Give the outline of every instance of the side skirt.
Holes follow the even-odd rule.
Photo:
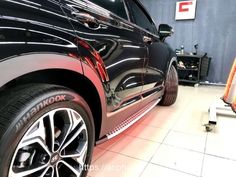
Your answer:
[[[131,126],[139,120],[146,114],[150,111],[160,102],[161,98],[160,98],[156,100],[155,100],[150,103],[145,107],[141,110],[137,112],[137,113],[133,115],[129,118],[124,121],[113,130],[108,133],[102,138],[96,142],[96,145],[100,144],[116,136]]]

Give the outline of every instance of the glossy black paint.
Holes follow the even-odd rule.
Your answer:
[[[35,0],[30,0],[26,1],[22,0],[1,0],[0,5],[0,63],[18,56],[29,56],[33,54],[52,54],[56,57],[59,56],[68,56],[73,60],[77,60],[82,62],[85,77],[90,72],[94,72],[100,79],[103,88],[97,91],[104,92],[106,96],[106,107],[102,111],[106,113],[102,118],[101,126],[100,138],[102,136],[150,102],[162,96],[163,92],[165,76],[172,61],[171,49],[166,44],[159,40],[158,34],[153,34],[148,31],[141,28],[132,22],[132,14],[126,13],[129,20],[124,19],[97,5],[87,0],[45,0],[41,1]],[[28,63],[23,63],[18,67],[23,67]],[[151,41],[146,41],[147,37]],[[91,68],[88,72],[87,67]],[[127,5],[127,11],[130,9]]]

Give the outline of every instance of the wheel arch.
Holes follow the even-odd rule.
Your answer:
[[[166,76],[167,78],[167,74],[168,74],[171,67],[173,65],[177,71],[177,56],[171,56],[171,57],[168,63],[166,71]]]
[[[64,86],[69,88],[73,90],[82,96],[88,103],[91,109],[94,119],[95,128],[96,134],[96,139],[99,139],[101,130],[102,120],[104,119],[106,110],[106,104],[105,95],[101,81],[99,77],[94,70],[84,63],[77,59],[66,56],[53,54],[34,54],[30,55],[20,56],[5,60],[0,63],[0,77],[1,75],[0,84],[0,93],[9,88],[14,87],[20,85],[32,83],[41,83],[54,84]]]

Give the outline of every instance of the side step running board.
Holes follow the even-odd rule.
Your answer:
[[[143,109],[124,121],[119,125],[112,131],[105,135],[104,138],[103,138],[96,142],[96,145],[100,144],[116,136],[131,126],[139,120],[146,114],[151,110],[159,103],[161,99],[159,99],[157,100],[153,102],[152,102]]]

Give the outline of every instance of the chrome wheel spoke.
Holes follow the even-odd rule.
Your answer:
[[[88,144],[86,143],[80,152],[78,156],[77,158],[76,156],[76,161],[82,166],[84,166],[87,152]]]
[[[73,130],[77,127],[80,122],[82,122],[82,119],[80,115],[74,111],[72,110],[67,110],[69,124],[68,128],[67,128],[62,141],[60,147],[60,149],[64,149],[65,145],[66,143],[67,145],[68,139],[71,139],[71,135],[73,134]]]
[[[54,177],[59,177],[58,165],[58,163],[54,169]]]
[[[47,147],[46,142],[46,133],[44,124],[43,120],[42,120],[37,123],[37,124],[30,128],[30,129],[26,135],[25,135],[21,141],[22,142],[18,145],[18,149],[20,149],[26,146],[33,145],[31,144],[38,143],[49,155],[50,153]]]
[[[54,116],[54,112],[50,112],[49,115],[49,119],[48,117],[49,123],[49,129],[48,127],[49,131],[48,129],[49,136],[48,140],[50,145],[50,149],[52,153],[54,151],[55,139],[55,132],[54,119],[53,114]]]
[[[37,138],[41,139],[44,143],[45,141],[46,136],[45,129],[45,128],[43,120],[42,120],[38,122],[35,126],[31,127],[27,134],[24,136],[23,141],[24,141]]]
[[[75,129],[78,125],[80,123],[83,121],[81,116],[77,113],[75,111],[71,110],[70,112],[69,110],[70,119],[72,127],[71,125],[71,131]]]
[[[74,134],[71,134],[71,136],[65,143],[61,149],[62,150],[63,150],[67,147],[77,138],[78,138],[79,135],[84,131],[86,131],[86,127],[84,124],[80,127],[79,128],[77,131],[76,130]],[[61,156],[65,156],[67,155],[63,155]]]
[[[46,155],[50,155],[51,154],[48,148],[44,143],[43,141],[42,143],[42,140],[36,137],[37,138],[26,140],[20,144],[18,150],[28,146],[34,145],[38,145],[48,154]]]
[[[83,166],[85,163],[86,154],[87,154],[88,143],[86,143],[88,142],[84,143],[83,147],[82,145],[80,149],[78,147],[77,152],[72,153],[67,155],[62,155],[62,157],[66,158],[70,158],[74,159],[77,163],[79,163],[80,166]]]
[[[70,133],[67,138],[64,144],[61,148],[61,149],[60,153],[63,158],[69,158],[80,157],[85,151],[87,152],[88,143],[87,140],[88,139],[87,134],[87,130],[85,124],[80,116],[76,113],[72,111],[71,112],[71,123],[72,127]]]
[[[41,177],[46,177],[47,174],[47,177],[53,177],[54,175],[54,169],[51,167],[47,167],[44,171],[40,176]]]
[[[76,167],[75,167],[63,160],[61,160],[60,163],[61,163],[68,169],[72,172],[75,173],[73,174],[77,176],[75,177],[80,177],[81,171],[82,168],[78,166],[76,170]]]
[[[70,110],[57,110],[59,111],[55,111],[55,113],[50,115],[51,125],[52,128],[54,128],[53,139],[54,145],[53,152],[58,151],[63,145],[63,144],[65,141],[71,130],[73,125],[72,124]]]

